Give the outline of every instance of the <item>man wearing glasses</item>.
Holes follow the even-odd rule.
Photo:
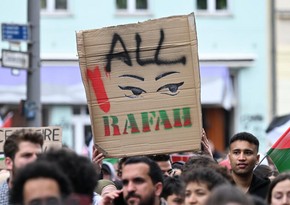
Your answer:
[[[172,176],[174,175],[174,171],[172,167],[172,162],[171,164],[170,156],[167,154],[162,154],[158,155],[152,155],[148,157],[150,158],[157,163],[160,168],[162,172],[165,176]]]

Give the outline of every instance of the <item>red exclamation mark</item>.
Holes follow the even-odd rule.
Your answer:
[[[93,89],[98,103],[101,109],[102,110],[106,113],[109,112],[110,108],[110,103],[105,89],[103,81],[101,77],[101,73],[99,69],[99,66],[96,66],[94,70],[87,69],[87,76],[90,80],[92,84]]]

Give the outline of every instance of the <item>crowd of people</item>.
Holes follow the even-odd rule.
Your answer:
[[[42,134],[28,129],[21,129],[11,134],[6,140],[4,144],[5,165],[8,172],[0,175],[5,175],[0,186],[0,205],[7,205],[139,205],[271,205],[290,205],[290,172],[279,173],[266,165],[259,165],[260,160],[259,151],[259,140],[253,135],[246,132],[240,132],[231,137],[229,144],[229,152],[227,157],[231,166],[222,166],[214,158],[210,150],[210,146],[204,132],[202,139],[203,152],[193,152],[191,157],[186,161],[172,162],[169,154],[145,156],[136,156],[120,158],[115,169],[113,165],[104,161],[104,155],[94,146],[92,159],[79,155],[67,147],[42,152],[43,140]]]

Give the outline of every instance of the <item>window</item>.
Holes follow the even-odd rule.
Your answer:
[[[147,13],[148,15],[149,9],[148,0],[116,0],[116,6],[118,15],[119,14],[145,14]]]
[[[51,14],[67,14],[68,12],[68,0],[41,0],[41,11],[42,13]]]
[[[229,1],[231,0],[196,0],[196,8],[198,13],[213,14],[218,14],[229,13]]]

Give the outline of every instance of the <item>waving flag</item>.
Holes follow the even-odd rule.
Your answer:
[[[267,154],[272,160],[279,172],[282,173],[280,172],[290,171],[290,130],[290,126],[285,133],[276,141],[267,153]]]
[[[12,127],[12,124],[13,112],[9,112],[6,116],[3,121],[0,125],[0,128],[7,128]]]

